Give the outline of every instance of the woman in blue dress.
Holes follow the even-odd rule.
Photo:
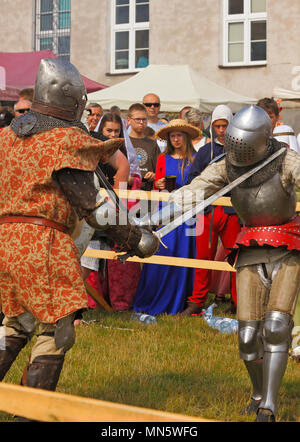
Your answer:
[[[143,312],[154,315],[167,314],[175,315],[183,311],[188,297],[192,292],[194,279],[194,269],[190,268],[151,264],[144,264],[141,275],[133,307],[136,312]],[[157,132],[157,137],[167,141],[166,151],[158,157],[156,171],[154,187],[161,191],[166,190],[166,176],[176,176],[176,189],[186,184],[190,169],[196,153],[193,147],[192,139],[199,137],[199,129],[187,123],[183,120],[172,120],[168,125]],[[163,241],[167,249],[161,245],[157,255],[187,258],[196,258],[195,236],[193,232],[193,226],[189,223],[181,225],[164,237]]]

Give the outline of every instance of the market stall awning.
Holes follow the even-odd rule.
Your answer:
[[[21,89],[33,87],[35,83],[36,76],[41,60],[45,58],[56,58],[56,56],[51,50],[43,50],[45,51],[27,52],[0,52],[0,100],[5,101],[14,101],[18,99],[18,93]],[[82,75],[83,80],[86,86],[88,94],[90,93],[101,90],[108,87],[100,83],[94,81]]]

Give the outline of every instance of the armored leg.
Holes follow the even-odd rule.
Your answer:
[[[250,414],[257,411],[262,398],[263,378],[263,367],[262,360],[263,352],[262,329],[262,321],[239,321],[239,330],[238,332],[240,356],[244,361],[247,370],[251,381],[253,390],[251,397],[251,401],[241,412],[241,414]]]
[[[15,336],[7,336],[2,338],[2,340],[5,344],[2,350],[2,346],[0,344],[0,381],[2,381],[6,374],[17,357],[19,353],[26,344],[28,339]]]
[[[55,392],[63,366],[66,352],[72,347],[75,341],[74,322],[75,313],[58,320],[55,324],[40,323],[36,342],[32,349],[28,363],[23,372],[21,381],[21,385],[29,387],[43,389]],[[28,422],[28,419],[19,416],[19,422]]]
[[[265,414],[264,410],[268,410],[272,413],[274,421],[277,410],[277,398],[282,379],[285,372],[288,358],[288,353],[291,341],[291,332],[293,325],[292,317],[288,314],[275,311],[267,312],[263,332],[264,349],[263,370],[263,387],[262,400],[259,407],[260,413]],[[260,420],[259,415],[257,420]]]
[[[55,325],[43,323],[39,323],[39,332],[36,343],[32,349],[29,362],[23,373],[21,384],[35,388],[39,388],[54,391],[56,388],[63,365],[66,352],[72,347],[75,341],[75,334],[73,321],[76,314],[71,314],[57,321]]]

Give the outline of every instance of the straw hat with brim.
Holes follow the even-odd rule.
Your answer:
[[[168,140],[168,136],[171,132],[176,131],[183,132],[187,134],[193,139],[199,138],[202,134],[201,130],[194,126],[188,123],[181,119],[174,119],[166,126],[162,128],[156,132],[156,137],[164,140]]]

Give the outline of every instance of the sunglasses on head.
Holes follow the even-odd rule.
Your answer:
[[[24,108],[26,109],[16,109],[16,112],[24,114],[23,113],[30,111],[30,109],[28,108]]]
[[[143,104],[147,107],[150,107],[155,106],[153,107],[158,108],[160,105],[160,103],[155,102],[157,103],[145,103]]]

